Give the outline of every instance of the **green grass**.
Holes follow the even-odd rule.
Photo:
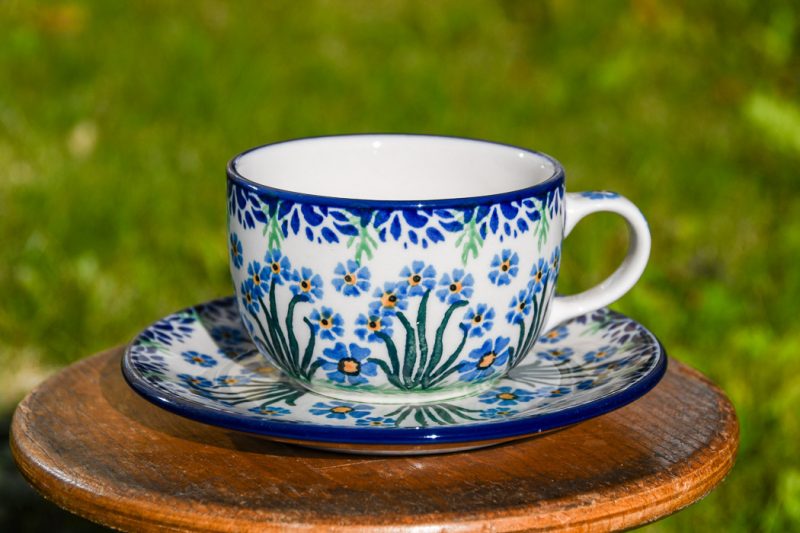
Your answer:
[[[800,355],[800,278],[797,264],[800,254],[800,13],[792,2],[731,1],[726,3],[652,0],[630,3],[564,1],[330,2],[102,2],[33,3],[12,0],[0,3],[0,354],[0,396],[7,411],[40,373],[128,339],[145,324],[175,309],[231,292],[225,245],[224,164],[233,154],[255,145],[296,136],[369,131],[411,131],[480,137],[534,148],[556,156],[567,169],[569,190],[611,189],[630,197],[648,216],[655,241],[650,264],[641,283],[614,307],[639,319],[660,336],[671,355],[701,369],[724,388],[735,402],[743,429],[738,464],[726,483],[701,503],[650,528],[657,530],[785,531],[800,528]],[[625,251],[623,223],[601,215],[579,226],[567,242],[560,291],[571,292],[591,285],[613,270]]]

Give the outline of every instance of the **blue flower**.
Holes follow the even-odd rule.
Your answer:
[[[325,416],[328,418],[343,420],[349,417],[359,419],[368,415],[374,406],[363,404],[356,404],[348,402],[338,401],[330,401],[328,402],[316,402],[310,410],[313,415]]]
[[[180,341],[189,337],[194,330],[197,319],[196,315],[185,313],[178,313],[167,317],[157,322],[147,329],[141,334],[140,339],[160,343],[170,347],[173,341]]]
[[[192,364],[201,366],[206,368],[215,366],[217,362],[214,358],[206,354],[201,353],[196,351],[185,351],[180,354],[188,362]]]
[[[600,362],[612,356],[616,353],[617,349],[613,347],[609,346],[605,346],[587,353],[583,357],[585,362]]]
[[[377,302],[370,305],[368,315],[360,314],[357,319],[355,332],[361,340],[366,340],[370,342],[382,342],[382,339],[376,333],[381,333],[392,336],[392,318],[386,314],[382,314]]]
[[[489,274],[489,280],[494,284],[500,286],[509,284],[512,278],[517,276],[518,268],[519,258],[517,253],[507,249],[496,255],[495,255],[491,263],[492,269]]]
[[[361,292],[369,290],[370,284],[370,273],[367,267],[360,267],[356,261],[352,260],[348,260],[346,264],[340,263],[336,266],[334,272],[337,276],[331,281],[337,291],[341,292],[346,296],[358,296]]]
[[[550,397],[560,397],[565,395],[571,392],[571,387],[562,386],[560,387],[556,387],[549,389],[545,390],[546,395]]]
[[[253,377],[247,374],[233,375],[224,374],[219,376],[214,380],[217,385],[221,387],[229,387],[247,384],[251,381],[252,378]]]
[[[281,285],[285,281],[289,281],[291,276],[291,264],[287,257],[283,256],[280,250],[276,248],[271,250],[266,253],[264,258],[269,275],[267,279],[273,281],[277,285]]]
[[[260,308],[258,299],[260,295],[255,292],[252,279],[248,278],[241,284],[242,302],[247,311],[255,316],[259,312]]]
[[[331,308],[323,306],[320,310],[314,309],[310,315],[310,320],[315,333],[318,333],[322,339],[331,340],[342,336],[344,332],[343,323],[343,319],[339,313],[334,313]]]
[[[535,263],[531,271],[531,279],[529,283],[529,287],[532,294],[537,294],[542,291],[544,282],[548,280],[549,267],[549,263],[544,260],[544,258],[540,258],[537,263]]]
[[[510,386],[503,386],[487,392],[480,395],[479,400],[483,403],[492,404],[497,403],[501,406],[507,406],[516,405],[521,402],[528,402],[534,398],[534,394],[528,390],[522,389],[514,389]]]
[[[236,233],[232,233],[230,237],[230,252],[232,261],[235,268],[241,268],[243,261],[243,248],[241,243]]]
[[[436,293],[440,301],[452,304],[468,298],[472,295],[474,282],[473,275],[465,273],[464,269],[454,269],[451,274],[445,272],[438,283],[442,288]]]
[[[257,261],[251,261],[248,265],[247,269],[248,275],[248,279],[252,282],[253,294],[256,298],[261,297],[268,292],[266,285],[270,277],[270,270],[263,266]]]
[[[505,337],[499,337],[493,341],[491,339],[487,339],[482,346],[471,351],[467,360],[461,362],[458,367],[460,381],[473,381],[485,379],[495,373],[507,360],[509,355],[508,348],[511,339]]]
[[[616,198],[619,197],[619,194],[613,192],[607,191],[585,191],[580,193],[581,196],[587,198],[595,200]]]
[[[539,337],[538,342],[547,344],[550,343],[556,343],[566,338],[568,334],[568,330],[566,326],[561,325],[554,328],[548,331]]]
[[[219,325],[212,328],[210,332],[211,337],[216,343],[228,346],[240,344],[246,342],[247,340],[240,329],[221,325]]]
[[[589,390],[595,387],[596,380],[592,379],[584,379],[576,384],[576,389],[581,390]]]
[[[341,384],[356,385],[363,384],[368,381],[365,376],[374,377],[377,373],[377,364],[367,360],[371,352],[368,348],[361,347],[354,343],[350,343],[348,347],[343,342],[337,342],[333,348],[324,348],[323,353],[324,358],[320,360],[323,371],[327,372],[327,378]]]
[[[390,282],[385,282],[383,288],[377,287],[372,295],[380,299],[374,303],[378,305],[383,313],[391,313],[400,310],[405,310],[407,307],[407,300],[402,296],[400,283]]]
[[[179,374],[177,377],[183,382],[180,384],[188,388],[193,388],[197,387],[204,388],[212,387],[213,385],[211,381],[201,376],[195,376],[187,374]]]
[[[319,274],[314,274],[310,268],[302,267],[299,272],[296,270],[290,274],[292,282],[290,289],[294,295],[302,294],[306,296],[308,302],[312,302],[316,299],[322,297],[323,293],[323,280]]]
[[[574,352],[572,348],[566,347],[561,348],[553,348],[536,352],[538,356],[545,359],[551,361],[559,362],[560,361],[564,361],[568,359],[572,356]]]
[[[404,297],[422,296],[426,292],[432,290],[436,284],[436,269],[431,265],[426,265],[421,261],[413,261],[410,266],[406,266],[401,270],[400,275],[403,280],[400,284],[400,289]]]
[[[551,281],[555,281],[558,275],[560,264],[561,254],[561,250],[559,246],[556,246],[551,255],[550,261],[549,268],[550,277]]]
[[[486,304],[478,304],[477,306],[469,309],[464,316],[463,322],[469,329],[469,337],[480,337],[492,329],[493,325],[493,320],[495,316],[495,311]]]
[[[513,296],[509,304],[509,310],[506,315],[506,319],[510,324],[522,323],[526,316],[530,314],[531,304],[531,293],[528,289],[523,289],[515,296]]]
[[[269,404],[264,404],[260,406],[248,409],[248,411],[256,414],[270,416],[281,416],[286,415],[292,412],[288,409],[281,407],[270,406]]]
[[[514,415],[518,413],[517,410],[499,407],[487,409],[481,412],[480,416],[491,419],[506,418]]]
[[[381,427],[393,427],[397,425],[396,420],[392,418],[378,417],[367,417],[356,421],[356,426]]]

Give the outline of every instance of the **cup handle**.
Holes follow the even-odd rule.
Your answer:
[[[558,296],[553,299],[548,317],[542,331],[546,331],[564,321],[608,305],[617,300],[633,287],[643,273],[649,256],[651,245],[651,238],[647,222],[640,210],[629,200],[615,193],[602,191],[592,192],[569,193],[565,195],[565,215],[564,238],[566,238],[578,222],[587,215],[598,212],[611,212],[621,215],[627,222],[629,233],[629,245],[627,255],[616,271],[598,285],[575,295]]]

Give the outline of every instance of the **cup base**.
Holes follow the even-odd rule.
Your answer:
[[[476,395],[485,391],[493,386],[497,379],[491,379],[476,385],[472,385],[468,387],[426,392],[413,392],[407,391],[392,393],[378,393],[366,391],[349,391],[337,388],[320,386],[311,386],[307,383],[297,382],[303,387],[317,394],[329,397],[333,399],[351,402],[360,402],[374,404],[407,405],[433,403],[451,400]]]

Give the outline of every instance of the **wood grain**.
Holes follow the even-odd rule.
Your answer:
[[[435,456],[399,457],[350,456],[311,450],[201,424],[167,413],[137,396],[123,381],[120,371],[121,349],[116,348],[84,360],[62,371],[32,392],[18,407],[12,423],[12,451],[20,469],[33,486],[54,503],[99,523],[124,530],[147,531],[262,531],[269,530],[390,531],[411,528],[417,531],[534,530],[597,531],[630,528],[663,517],[698,500],[719,484],[733,465],[738,443],[738,425],[733,407],[723,393],[699,373],[673,360],[664,379],[651,393],[620,410],[549,435],[474,451]]]

